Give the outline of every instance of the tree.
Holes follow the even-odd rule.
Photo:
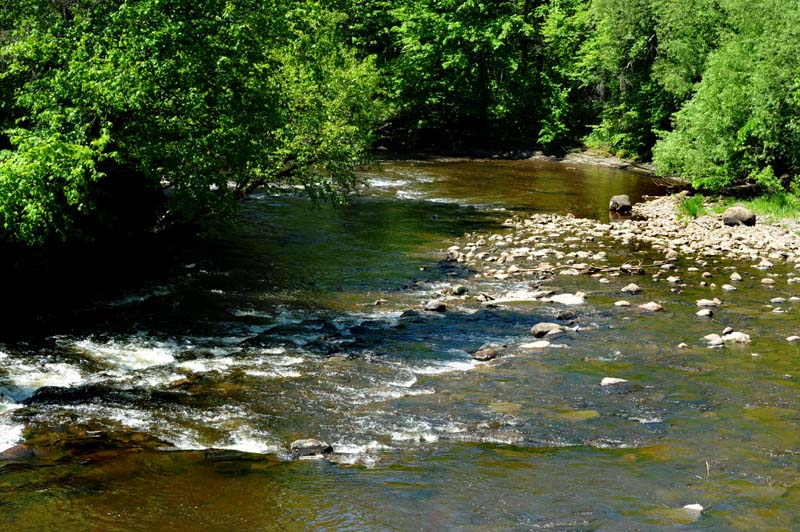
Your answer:
[[[730,0],[722,3],[727,13],[727,30],[722,34],[720,47],[709,56],[701,83],[693,96],[674,117],[674,131],[665,134],[654,150],[654,160],[660,173],[685,175],[691,178],[695,186],[716,190],[732,185],[754,183],[771,192],[781,191],[800,166],[800,48],[797,31],[800,26],[800,11],[775,0]]]
[[[140,197],[161,198],[164,188],[170,192],[161,214],[208,227],[234,213],[233,199],[265,184],[303,185],[314,198],[340,198],[356,184],[351,168],[364,157],[380,108],[374,97],[379,82],[373,58],[360,58],[342,41],[341,16],[316,2],[193,0],[22,0],[6,4],[1,16],[0,51],[3,122],[7,148],[0,153],[0,226],[5,240],[38,244],[54,240],[92,239],[100,232],[128,223],[114,212],[121,193],[132,190],[145,191]]]

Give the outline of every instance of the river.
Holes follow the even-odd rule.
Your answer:
[[[494,294],[529,286],[518,279],[477,278],[464,264],[443,261],[447,248],[489,235],[511,233],[502,222],[514,214],[559,213],[608,221],[608,197],[623,192],[635,200],[665,191],[649,176],[621,170],[543,161],[479,161],[436,159],[386,162],[363,172],[369,186],[347,206],[314,209],[300,196],[260,193],[243,200],[239,227],[223,238],[177,250],[172,268],[96,295],[38,329],[0,344],[0,449],[14,448],[0,464],[0,527],[4,530],[448,530],[471,531],[540,530],[800,530],[800,398],[797,381],[798,348],[784,341],[798,323],[796,303],[770,304],[774,296],[792,297],[791,286],[764,291],[752,266],[711,260],[707,267],[719,281],[736,266],[744,277],[733,304],[719,310],[712,321],[695,317],[694,301],[708,293],[695,279],[679,290],[646,274],[634,278],[648,297],[664,304],[665,313],[640,313],[612,305],[628,277],[603,285],[585,275],[542,282],[588,293],[587,304],[575,308],[574,329],[543,351],[516,350],[487,364],[470,357],[486,341],[515,346],[531,341],[530,326],[553,319],[564,309],[555,303],[488,307],[469,297],[451,302],[447,313],[403,313],[462,284],[471,294]],[[650,249],[613,242],[583,241],[562,233],[552,238],[566,250],[606,251],[609,265],[654,260]],[[288,444],[303,437],[329,442],[335,451],[329,460],[292,460]],[[752,334],[753,344],[711,350],[699,338],[729,325]],[[624,377],[632,386],[602,387],[605,376]],[[700,503],[703,512],[683,507]]]

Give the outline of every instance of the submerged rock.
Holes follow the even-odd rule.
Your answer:
[[[326,442],[314,439],[301,439],[295,441],[290,444],[290,452],[293,458],[312,457],[322,457],[333,452],[333,448]]]

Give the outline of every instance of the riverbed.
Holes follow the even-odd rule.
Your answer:
[[[797,284],[788,283],[795,266],[775,259],[767,272],[751,260],[677,258],[663,270],[663,252],[639,241],[614,239],[602,232],[591,238],[554,225],[522,245],[513,241],[523,220],[555,213],[608,223],[608,197],[628,193],[633,201],[664,193],[663,184],[644,174],[561,162],[439,159],[384,162],[362,173],[367,186],[347,207],[313,209],[301,196],[257,193],[242,202],[240,227],[221,239],[175,251],[176,266],[124,289],[105,291],[36,331],[0,345],[0,447],[12,449],[0,463],[1,523],[5,530],[283,530],[800,530],[798,345],[785,340],[797,331]],[[523,248],[537,260],[482,266],[452,257],[484,239],[497,256]],[[335,451],[322,460],[294,460],[288,446],[301,437],[329,442]],[[583,304],[565,305],[546,297],[498,304],[504,293],[582,293]],[[532,348],[531,325],[557,321],[565,329],[545,347]],[[752,342],[711,346],[702,337],[729,328],[748,334]],[[696,300],[717,297],[721,302],[710,319],[697,317]],[[488,342],[501,346],[501,356],[482,363],[471,356]],[[421,307],[433,298],[447,303],[446,312],[427,312]],[[734,271],[742,275],[734,293],[720,290]],[[558,271],[533,270],[547,261],[560,264]],[[637,307],[651,300],[663,308],[658,313]],[[642,289],[637,295],[620,292],[633,281]],[[627,380],[620,386],[600,385],[608,377]],[[578,270],[581,263],[598,267],[591,275]],[[507,274],[511,263],[531,272]]]

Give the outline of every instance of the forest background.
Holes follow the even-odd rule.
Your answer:
[[[236,200],[263,185],[300,186],[316,200],[342,201],[358,184],[353,169],[367,158],[376,140],[413,149],[444,138],[463,144],[523,146],[560,154],[578,145],[653,164],[659,174],[683,177],[699,190],[730,191],[740,187],[780,196],[800,193],[800,5],[772,0],[306,0],[14,0],[0,8],[0,240],[25,247],[116,238],[180,222],[212,232],[234,216]]]

